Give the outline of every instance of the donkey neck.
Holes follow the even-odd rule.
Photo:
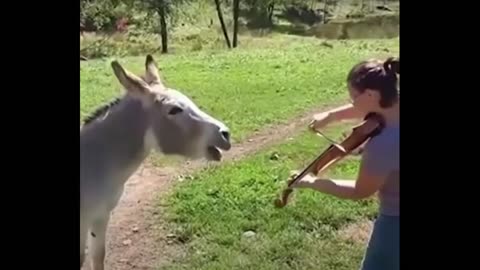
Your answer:
[[[103,164],[98,167],[105,171],[101,174],[114,176],[115,178],[121,177],[124,182],[138,168],[149,153],[152,146],[145,142],[148,134],[150,119],[150,115],[140,102],[126,95],[121,101],[98,119],[89,124],[84,127],[81,133],[81,151],[88,163],[92,163]]]

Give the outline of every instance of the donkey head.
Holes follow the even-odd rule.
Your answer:
[[[145,75],[141,78],[124,69],[117,61],[112,62],[112,67],[117,78],[121,84],[126,89],[127,94],[141,102],[148,116],[149,127],[146,136],[146,143],[153,143],[152,147],[165,154],[173,154],[195,159],[202,158],[219,161],[222,157],[221,150],[229,150],[231,147],[229,130],[227,126],[198,108],[192,100],[177,90],[166,88],[160,78],[157,66],[152,56],[148,55],[145,64]]]

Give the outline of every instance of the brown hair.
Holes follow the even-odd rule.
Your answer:
[[[347,84],[354,89],[362,93],[367,89],[371,89],[380,93],[380,107],[385,108],[392,106],[398,99],[399,93],[397,86],[398,79],[396,74],[400,75],[399,66],[399,58],[390,57],[386,61],[374,60],[363,61],[355,65],[350,71],[347,77]]]

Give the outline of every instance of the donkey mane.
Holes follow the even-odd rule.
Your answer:
[[[117,97],[116,98],[112,100],[106,104],[98,108],[92,113],[85,118],[83,124],[85,125],[84,126],[105,115],[114,107],[119,104],[122,99],[123,98]]]

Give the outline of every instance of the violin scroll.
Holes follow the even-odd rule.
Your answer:
[[[282,208],[287,205],[288,201],[288,199],[290,195],[293,191],[293,189],[291,188],[286,188],[282,193],[280,198],[275,199],[274,204],[276,208]]]
[[[309,165],[302,173],[298,174],[293,174],[289,179],[287,182],[287,188],[284,189],[279,199],[278,197],[274,202],[275,207],[278,208],[283,208],[288,203],[288,199],[290,195],[293,191],[293,188],[291,188],[291,184],[292,185],[296,182],[297,178],[301,175],[310,173]]]

